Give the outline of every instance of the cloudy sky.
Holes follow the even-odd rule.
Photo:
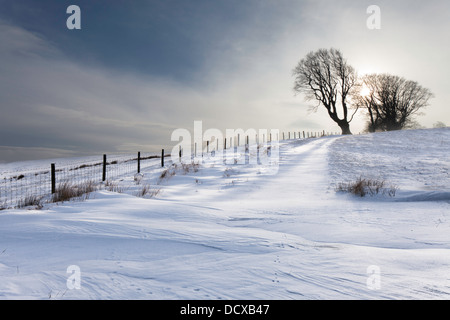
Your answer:
[[[315,113],[308,112],[309,103],[293,92],[292,68],[309,52],[322,48],[338,48],[359,73],[386,72],[417,81],[436,95],[418,122],[429,128],[438,120],[450,125],[450,81],[447,74],[450,69],[450,2],[446,0],[369,1],[239,0],[152,0],[146,1],[66,0],[0,0],[0,161],[7,161],[122,152],[153,151],[176,144],[169,139],[175,128],[192,129],[195,120],[203,120],[203,128],[234,129],[261,128],[287,130],[339,130],[322,109]],[[77,4],[81,10],[81,30],[69,30],[66,25],[68,5]],[[374,4],[381,8],[381,30],[367,29],[368,6]],[[356,118],[350,127],[355,134],[365,126],[362,118]]]

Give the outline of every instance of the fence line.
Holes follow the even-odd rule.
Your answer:
[[[23,170],[24,173],[16,173],[8,175],[4,173],[0,175],[0,209],[17,208],[23,207],[37,203],[41,200],[51,200],[51,196],[59,186],[65,183],[69,183],[75,185],[80,185],[86,183],[101,183],[107,179],[112,180],[116,179],[127,174],[136,173],[138,169],[138,162],[141,170],[158,164],[160,160],[160,156],[153,153],[143,154],[139,153],[138,156],[122,155],[118,155],[108,156],[105,164],[100,158],[100,161],[65,161],[59,164],[51,163],[47,170],[32,171],[32,169]],[[106,175],[102,174],[104,169]]]
[[[43,200],[51,201],[52,195],[59,185],[66,183],[77,185],[85,183],[103,183],[110,182],[130,174],[135,174],[149,167],[165,167],[164,159],[171,156],[162,150],[161,154],[138,152],[136,156],[126,155],[105,155],[101,158],[83,159],[50,164],[48,169],[40,168],[35,171],[28,169],[15,174],[0,173],[0,209],[19,208],[39,203]],[[295,131],[281,132],[279,136],[273,138],[271,133],[267,136],[258,137],[257,135],[252,139],[256,144],[277,141],[282,137],[281,141],[288,139],[305,139],[337,134],[323,131],[315,132]],[[222,146],[224,150],[234,147],[235,149],[243,144],[248,146],[250,142],[250,136],[242,137],[238,136],[233,138],[225,139]],[[219,151],[219,141],[210,145],[210,141],[206,141],[206,145],[202,145],[198,151],[195,143],[191,158],[202,156],[205,150],[208,154]],[[180,146],[179,157],[181,161],[183,151]]]

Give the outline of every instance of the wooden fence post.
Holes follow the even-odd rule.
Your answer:
[[[56,174],[55,165],[53,162],[51,165],[51,192],[53,195],[56,191]]]
[[[103,156],[103,166],[102,179],[103,183],[106,179],[106,167],[107,157],[105,153]]]
[[[138,152],[137,165],[137,173],[140,173],[140,166],[141,154],[142,153]]]
[[[164,167],[164,149],[162,149],[161,154],[161,167]]]

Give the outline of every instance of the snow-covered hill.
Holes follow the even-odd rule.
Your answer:
[[[277,174],[267,174],[263,167],[252,165],[231,165],[206,159],[197,169],[188,172],[179,168],[172,177],[160,180],[163,168],[151,167],[144,169],[142,179],[137,183],[133,176],[126,176],[113,187],[120,193],[105,190],[97,191],[87,200],[45,205],[42,210],[0,210],[0,299],[360,299],[450,299],[450,128],[283,141],[280,145],[279,169]],[[383,195],[360,197],[336,191],[337,184],[355,181],[360,177],[383,181],[398,188],[394,197]],[[142,198],[134,195],[148,185],[152,191]]]

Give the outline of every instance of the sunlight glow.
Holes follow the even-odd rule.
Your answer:
[[[363,85],[360,91],[360,95],[363,97],[366,97],[370,95],[370,90],[367,86]]]

